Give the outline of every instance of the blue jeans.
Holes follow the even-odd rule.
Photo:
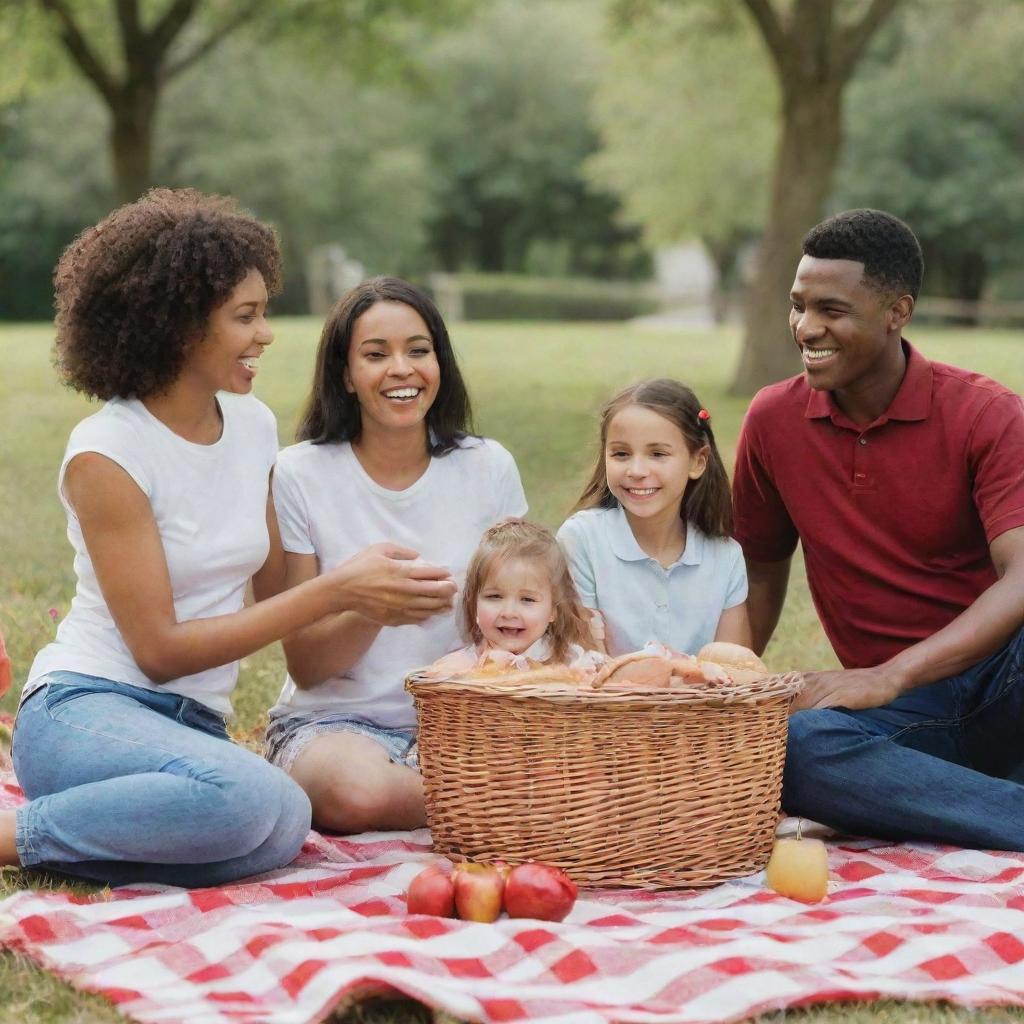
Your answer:
[[[191,887],[219,885],[281,867],[296,857],[310,828],[311,807],[305,793],[286,774],[228,739],[222,717],[192,699],[69,672],[55,672],[20,708],[15,727],[12,752],[17,778],[30,802],[17,810],[16,843],[21,865],[54,870],[115,885],[146,881]]]
[[[837,708],[796,712],[790,721],[782,803],[788,814],[810,818],[847,833],[888,839],[929,841],[970,848],[1024,851],[1024,633],[1022,629],[1003,649],[959,675],[908,691],[887,706],[858,711]]]

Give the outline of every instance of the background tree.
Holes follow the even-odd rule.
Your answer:
[[[221,61],[207,63],[171,91],[155,159],[160,179],[174,185],[191,185],[206,191],[231,193],[276,227],[282,241],[287,270],[284,294],[275,300],[275,311],[305,312],[307,307],[306,256],[315,245],[338,244],[365,266],[367,273],[421,274],[426,267],[427,220],[433,210],[426,150],[426,126],[419,103],[397,84],[359,82],[341,62],[311,62],[297,50],[263,47],[249,39],[228,42]]]
[[[610,194],[589,184],[581,174],[581,164],[597,147],[597,136],[589,121],[589,101],[604,58],[602,7],[591,0],[503,0],[485,7],[463,27],[442,36],[425,61],[431,88],[425,117],[431,120],[429,148],[436,213],[430,224],[434,253],[444,268],[591,274],[595,276],[624,276],[647,264],[637,242],[639,232],[613,223],[617,202]]]
[[[876,31],[900,4],[900,0],[777,0],[740,0],[749,12],[769,54],[781,94],[781,124],[774,164],[767,220],[758,250],[755,274],[748,291],[743,344],[739,365],[732,383],[732,393],[747,394],[794,371],[795,357],[786,325],[789,292],[803,234],[820,218],[830,191],[842,144],[843,94]]]
[[[277,313],[307,311],[305,267],[307,251],[322,243],[340,243],[372,272],[418,273],[424,269],[430,193],[420,116],[401,88],[357,86],[343,66],[313,66],[296,52],[267,48],[243,36],[225,42],[220,60],[207,62],[169,88],[153,160],[154,174],[163,183],[229,193],[275,225],[283,241],[287,269],[285,293],[274,301]],[[107,213],[112,199],[103,139],[104,111],[91,95],[53,85],[11,112],[6,164],[0,164],[0,312],[5,318],[32,319],[50,316],[53,267],[63,247],[81,228]]]
[[[86,225],[102,217],[110,208],[109,176],[102,157],[103,116],[89,96],[66,96],[62,103],[53,103],[45,92],[24,100],[8,111],[6,140],[0,146],[0,319],[47,319],[52,316],[52,271],[63,247]]]
[[[752,26],[744,19],[723,16],[727,9],[691,4],[658,7],[648,17],[614,26],[605,74],[595,93],[594,115],[603,142],[600,151],[587,162],[588,172],[597,183],[612,189],[622,198],[624,216],[642,227],[647,244],[655,248],[699,237],[717,268],[720,286],[735,283],[737,256],[759,233],[764,222],[778,102],[777,90]]]
[[[749,394],[759,387],[795,372],[796,361],[786,327],[787,298],[803,234],[819,219],[830,190],[842,143],[843,94],[876,33],[902,0],[733,0],[728,7],[715,0],[613,0],[613,16],[621,23],[633,23],[656,16],[660,7],[691,6],[706,17],[717,16],[725,26],[738,9],[747,13],[767,53],[778,88],[780,114],[766,218],[758,249],[754,276],[747,293],[743,347],[731,388],[735,394]]]
[[[91,85],[106,107],[110,119],[109,140],[117,203],[134,200],[154,182],[152,162],[156,121],[160,103],[167,86],[186,71],[208,58],[226,39],[245,28],[276,34],[282,31],[322,31],[327,26],[334,55],[377,53],[394,23],[408,17],[432,20],[447,13],[447,4],[413,0],[300,0],[286,6],[253,0],[81,0],[7,0],[0,12],[8,16],[33,2],[47,16],[43,28],[65,52],[75,72]]]
[[[993,274],[1024,266],[1024,70],[1019,57],[1024,47],[1024,19],[1019,5],[978,5],[960,0],[932,0],[927,19],[910,9],[891,27],[902,39],[899,61],[878,58],[849,92],[848,143],[842,160],[835,204],[839,206],[873,206],[892,211],[909,222],[921,239],[926,261],[925,292],[974,302],[982,297]]]

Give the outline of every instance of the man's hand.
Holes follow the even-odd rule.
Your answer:
[[[903,686],[892,669],[884,665],[872,668],[839,670],[804,673],[804,685],[793,704],[792,711],[816,708],[841,707],[853,710],[864,709],[882,706],[891,702],[903,692]]]

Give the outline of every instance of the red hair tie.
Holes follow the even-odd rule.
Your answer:
[[[697,417],[702,427],[707,427],[712,416],[706,408],[701,408],[698,413]]]

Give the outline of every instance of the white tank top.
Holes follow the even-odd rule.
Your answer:
[[[265,562],[269,549],[266,515],[269,479],[278,448],[275,418],[268,408],[252,396],[218,394],[224,424],[221,438],[211,446],[191,443],[173,432],[135,399],[115,399],[76,426],[71,435],[60,468],[58,490],[68,518],[67,534],[73,548],[77,586],[71,609],[58,628],[56,640],[37,653],[21,700],[38,688],[48,673],[60,670],[86,674],[147,689],[190,697],[225,715],[231,711],[229,698],[237,678],[237,661],[161,684],[154,683],[139,668],[114,622],[100,590],[77,518],[63,493],[64,472],[72,458],[84,452],[98,452],[123,467],[149,499],[163,545],[178,622],[236,612],[242,608],[248,580]]]

